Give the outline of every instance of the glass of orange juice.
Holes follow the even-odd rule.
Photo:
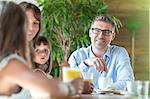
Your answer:
[[[93,81],[93,73],[87,72],[86,72],[82,74],[82,77],[86,83],[87,82],[92,83]]]
[[[62,72],[63,77],[63,81],[66,82],[70,81],[76,78],[81,78],[81,72],[79,70],[75,70],[69,67],[63,67]]]

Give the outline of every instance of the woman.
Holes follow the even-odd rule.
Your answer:
[[[69,83],[63,83],[57,80],[49,80],[45,77],[42,75],[33,72],[30,68],[28,62],[29,64],[30,57],[28,54],[29,49],[27,45],[28,45],[26,38],[27,37],[26,33],[28,29],[28,22],[26,16],[26,15],[23,10],[19,6],[14,3],[10,2],[0,1],[1,8],[0,19],[0,95],[7,96],[20,92],[21,87],[25,88],[31,91],[35,91],[40,93],[41,94],[46,97],[54,96],[64,96],[73,95],[79,93],[80,93],[83,88],[83,81],[80,79],[76,79],[72,81]]]
[[[28,42],[31,42],[37,38],[40,32],[40,27],[41,29],[40,25],[41,15],[40,9],[35,5],[31,3],[25,2],[21,2],[19,5],[22,7],[25,12],[27,16],[28,20],[28,23],[29,27],[28,25],[29,28],[27,32],[27,38]]]
[[[30,45],[31,49],[30,48],[32,59],[31,57],[32,61],[33,69],[35,69],[35,63],[38,62],[34,60],[34,47],[35,47],[34,43],[37,38],[38,38],[41,27],[40,25],[41,23],[40,19],[41,21],[41,13],[39,8],[35,5],[31,3],[26,2],[22,2],[18,5],[22,6],[20,7],[23,8],[26,13],[27,17],[29,21],[29,29],[27,33],[27,38],[29,39],[27,39]],[[84,92],[82,93],[87,93],[87,91],[89,91],[89,88],[91,93],[93,89],[93,86],[90,85],[89,87],[89,84],[85,83],[84,86],[85,84],[84,88]],[[60,67],[66,66],[68,66],[70,65],[66,62],[62,63],[61,62]],[[62,80],[62,76],[60,74],[60,80]]]
[[[26,2],[22,2],[19,4],[20,6],[25,12],[27,16],[28,22],[28,28],[26,34],[27,32],[27,40],[29,44],[30,47],[31,61],[32,59],[31,63],[34,64],[33,59],[33,49],[34,51],[33,45],[33,41],[37,38],[38,38],[40,31],[41,26],[40,25],[41,21],[40,23],[41,17],[41,13],[39,8],[35,5],[31,3]]]

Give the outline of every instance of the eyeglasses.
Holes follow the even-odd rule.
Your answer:
[[[105,36],[109,36],[114,32],[110,30],[104,30],[97,28],[91,28],[93,34],[100,35],[98,34],[103,33],[101,34]]]

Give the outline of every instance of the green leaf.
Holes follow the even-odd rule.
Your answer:
[[[70,47],[70,53],[76,49],[83,46],[87,46],[90,44],[90,40],[88,36],[88,31],[92,21],[95,16],[103,14],[107,14],[107,5],[101,0],[37,0],[38,5],[42,7],[42,33],[47,36],[52,44],[52,52],[53,56],[52,58],[58,62],[60,62],[63,57],[63,50],[67,50],[64,48],[69,47]],[[66,47],[59,46],[62,44],[62,41],[58,42],[57,39],[58,39],[58,35],[53,31],[54,29],[55,27],[61,34],[63,38],[62,40],[64,41],[69,39],[71,40],[70,43],[72,45],[68,45],[69,43],[69,41],[67,41]]]

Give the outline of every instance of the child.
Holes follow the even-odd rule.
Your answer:
[[[32,68],[36,70],[34,71],[41,70],[45,73],[47,74],[48,78],[52,78],[52,76],[50,76],[50,74],[52,67],[51,55],[51,51],[50,47],[51,48],[49,43],[46,37],[42,36],[40,36],[34,41],[33,45],[34,43],[33,48],[34,46],[33,55],[34,55],[33,60],[33,67],[35,68]]]

